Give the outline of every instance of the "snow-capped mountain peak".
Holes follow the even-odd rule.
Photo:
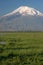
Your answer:
[[[43,13],[42,13],[35,9],[27,6],[22,6],[13,11],[1,17],[0,18],[0,31],[43,31]]]
[[[37,10],[33,8],[26,6],[22,6],[18,8],[10,13],[9,13],[3,16],[8,16],[18,13],[16,14],[21,14],[22,16],[33,15],[34,17],[34,15],[38,16],[36,15],[41,16],[43,16],[43,14]]]

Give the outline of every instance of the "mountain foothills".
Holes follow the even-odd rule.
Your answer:
[[[35,9],[27,6],[22,6],[18,8],[10,13],[7,14],[0,17],[0,31],[43,31],[43,13],[42,13]]]

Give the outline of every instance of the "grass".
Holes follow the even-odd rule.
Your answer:
[[[43,65],[43,32],[0,32],[0,43],[2,42],[2,43],[6,42],[4,43],[6,44],[0,44],[0,60],[0,65],[10,65],[8,64],[13,65]]]

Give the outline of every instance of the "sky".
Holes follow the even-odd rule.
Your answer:
[[[10,12],[11,12],[21,6],[28,6],[36,9],[43,13],[43,0],[0,0],[0,16],[2,16]]]

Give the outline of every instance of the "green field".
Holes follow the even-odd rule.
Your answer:
[[[43,32],[0,32],[0,65],[43,65]]]

